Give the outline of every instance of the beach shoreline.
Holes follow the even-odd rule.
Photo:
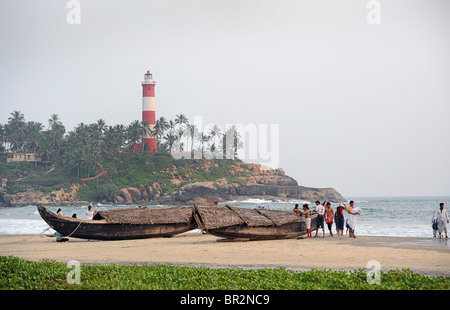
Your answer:
[[[300,271],[315,269],[352,270],[366,267],[369,261],[374,260],[379,262],[382,271],[406,268],[425,275],[450,277],[450,249],[447,239],[412,237],[361,236],[352,240],[348,236],[320,238],[321,232],[316,239],[292,239],[240,242],[217,242],[219,238],[208,234],[204,235],[198,232],[189,232],[170,238],[158,238],[116,241],[102,241],[71,238],[69,242],[61,243],[56,242],[54,237],[48,237],[44,235],[0,235],[0,256],[14,256],[33,261],[46,259],[64,262],[76,260],[83,264],[153,265],[158,264],[194,267],[221,268],[235,267],[245,269],[272,268],[282,267]]]

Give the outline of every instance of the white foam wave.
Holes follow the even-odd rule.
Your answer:
[[[37,234],[48,228],[48,224],[42,220],[24,219],[0,219],[0,235],[30,235]],[[55,231],[51,229],[47,232],[52,233]]]

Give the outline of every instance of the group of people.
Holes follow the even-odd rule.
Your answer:
[[[447,224],[449,221],[449,217],[446,209],[444,209],[444,203],[440,203],[440,207],[438,211],[437,211],[433,214],[432,221],[433,237],[443,238],[443,233],[445,233],[445,238],[448,238],[447,228]]]
[[[85,214],[86,215],[86,219],[91,220],[93,220],[94,215],[97,213],[97,210],[93,211],[91,205],[88,205],[88,209]],[[56,237],[56,241],[59,242],[66,242],[70,239],[64,237],[62,234],[57,231],[56,230],[54,234]],[[59,208],[56,213],[59,216],[65,216],[65,214],[63,213],[61,208]],[[72,218],[77,218],[77,217],[76,213],[73,213]]]
[[[88,209],[85,214],[87,220],[92,220],[94,216],[97,212],[97,210],[93,211],[91,205],[88,205]],[[60,216],[64,216],[66,215],[62,212],[61,208],[59,208],[56,213],[56,214]],[[72,218],[77,218],[77,216],[75,212],[72,216]]]
[[[333,236],[332,227],[334,222],[336,226],[336,231],[338,236],[343,236],[344,228],[344,223],[348,230],[350,238],[356,238],[355,234],[354,234],[356,222],[356,216],[360,214],[361,210],[362,209],[354,207],[354,202],[353,200],[349,202],[349,207],[347,208],[345,204],[341,202],[336,209],[336,213],[331,206],[331,202],[325,201],[322,205],[319,200],[315,202],[315,210],[318,214],[317,219],[316,233],[314,238],[317,237],[319,229],[322,228],[323,234],[323,238],[325,238],[325,233],[324,222],[326,223],[331,237]],[[311,223],[311,213],[308,204],[303,204],[303,211],[299,209],[298,203],[294,206],[293,212],[300,215],[305,216],[305,221],[307,232],[307,238],[312,238]],[[345,224],[344,210],[350,215]]]

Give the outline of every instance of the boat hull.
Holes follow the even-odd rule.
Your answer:
[[[160,224],[132,223],[110,223],[105,220],[85,220],[59,216],[43,207],[38,207],[39,212],[44,221],[55,230],[64,236],[86,239],[113,240],[140,239],[158,237],[168,237],[197,228],[194,219],[187,223]]]
[[[231,226],[208,230],[208,233],[215,236],[224,238],[233,239],[265,240],[282,239],[288,239],[298,237],[306,234],[306,228],[304,228],[304,223],[291,223],[276,227],[260,227],[238,226]]]
[[[261,240],[276,239],[284,239],[298,237],[307,233],[305,218],[291,212],[279,210],[262,210],[232,207],[227,206],[197,206],[194,208],[195,212],[194,216],[199,226],[209,233],[216,236],[231,239]],[[317,226],[317,213],[311,213],[311,229],[315,230]]]
[[[286,239],[295,238],[307,234],[305,222],[298,222],[296,223],[290,223],[279,226],[273,226],[253,227],[242,225],[229,226],[213,229],[209,229],[208,232],[213,235],[229,239],[263,240]],[[312,230],[316,230],[317,222],[316,217],[313,217],[311,223]]]

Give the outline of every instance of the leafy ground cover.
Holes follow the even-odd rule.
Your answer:
[[[291,290],[308,289],[363,290],[450,290],[450,277],[432,277],[415,273],[408,269],[381,271],[380,284],[371,284],[367,282],[367,274],[364,268],[352,271],[314,270],[299,272],[283,268],[269,269],[246,270],[237,268],[215,269],[208,268],[158,265],[80,265],[80,284],[68,284],[67,275],[71,276],[72,267],[68,268],[66,264],[54,261],[45,260],[38,262],[33,262],[10,256],[0,256],[0,289],[25,290],[49,290],[58,289],[71,290],[75,289],[92,290],[108,290],[112,289],[131,290],[149,289],[154,290]]]

